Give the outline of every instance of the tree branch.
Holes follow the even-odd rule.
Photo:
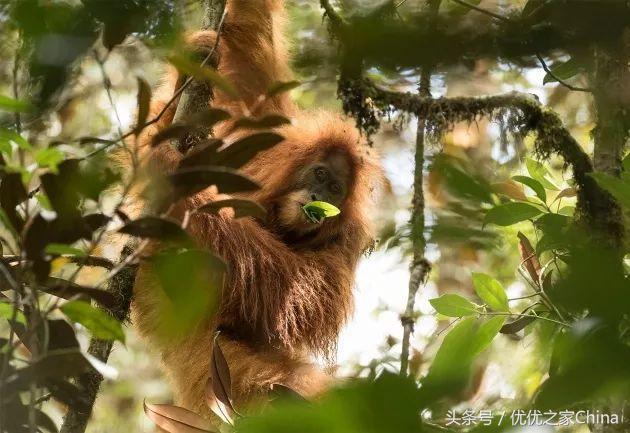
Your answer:
[[[500,21],[507,22],[512,21],[507,17],[503,16],[469,3],[465,1],[461,0],[450,0],[465,7],[491,17]]]
[[[87,426],[103,377],[98,371],[92,369],[77,378],[77,382],[84,391],[83,399],[86,403],[76,407],[69,407],[59,433],[83,433]],[[109,289],[117,298],[117,307],[107,312],[119,321],[127,320],[131,303],[136,270],[136,266],[129,266],[117,274],[110,280]],[[88,353],[102,362],[107,363],[114,342],[91,338]],[[130,254],[132,250],[128,245],[122,252],[121,259]]]
[[[431,269],[431,265],[425,257],[426,241],[424,233],[425,227],[425,203],[423,186],[424,180],[425,145],[427,121],[425,117],[417,116],[417,125],[413,192],[412,205],[412,213],[410,221],[413,257],[411,263],[406,308],[401,320],[403,327],[400,374],[407,375],[409,359],[410,341],[415,321],[414,309],[416,296],[421,285],[425,283]],[[425,65],[421,74],[419,88],[419,96],[428,100],[432,99],[431,94],[431,85],[432,65]],[[436,17],[442,0],[427,0],[430,11]]]
[[[425,226],[425,204],[423,187],[424,173],[424,163],[426,118],[418,117],[417,126],[413,193],[412,204],[412,215],[410,220],[413,257],[410,267],[410,275],[408,287],[408,294],[405,312],[401,317],[403,332],[400,374],[407,376],[411,333],[412,334],[415,321],[414,315],[415,299],[421,284],[425,283],[432,266],[425,257],[426,242],[424,234]],[[427,67],[422,73],[419,90],[424,97],[430,98],[430,83],[431,71]]]
[[[325,10],[325,14],[336,29],[337,31],[341,31],[345,27],[349,25],[340,14],[331,5],[329,0],[321,0],[320,3],[321,7]]]
[[[187,85],[182,92],[178,102],[176,111],[173,119],[173,123],[179,122],[207,108],[209,103],[213,98],[213,92],[211,84],[209,82],[188,77],[186,80]],[[217,36],[214,45],[203,61],[201,66],[205,66],[213,57],[217,49],[220,39],[220,34],[225,20],[226,14],[225,6],[226,0],[207,0],[205,9],[206,13],[203,25],[205,29],[215,28]],[[200,127],[195,131],[186,134],[175,144],[178,150],[183,153],[192,148],[203,139],[206,139],[211,132],[211,128]]]
[[[584,217],[586,226],[595,227],[603,221],[607,220],[609,211],[614,204],[612,198],[600,188],[588,174],[593,171],[593,164],[589,156],[565,127],[557,113],[541,105],[535,96],[518,92],[482,97],[458,97],[433,99],[410,93],[398,93],[379,88],[366,78],[347,79],[340,83],[340,93],[345,111],[356,118],[359,127],[370,134],[377,130],[381,118],[396,111],[412,113],[427,120],[427,133],[437,136],[448,130],[457,122],[472,122],[481,117],[495,118],[500,114],[507,114],[510,132],[524,136],[531,132],[536,133],[535,152],[542,158],[548,158],[552,153],[562,157],[567,165],[572,168],[578,189],[578,198],[577,209],[579,217]]]

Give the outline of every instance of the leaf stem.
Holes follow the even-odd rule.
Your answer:
[[[494,316],[517,317],[533,317],[537,319],[543,320],[557,324],[566,327],[570,328],[571,326],[570,324],[557,320],[533,314],[506,313],[498,312],[480,312],[479,315],[482,316]]]
[[[577,91],[591,93],[591,89],[574,86],[567,83],[552,72],[543,58],[539,53],[536,53],[536,56],[541,65],[546,73],[548,74],[561,85],[573,91]]]

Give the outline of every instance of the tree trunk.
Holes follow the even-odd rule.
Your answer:
[[[59,433],[83,433],[87,426],[103,377],[97,370],[91,369],[77,378],[77,383],[85,393],[84,397],[86,404],[78,407],[69,407],[69,408]],[[123,269],[113,277],[109,284],[109,290],[117,297],[117,309],[108,312],[120,322],[128,319],[136,271],[135,267],[130,266]],[[103,363],[107,363],[114,342],[91,338],[88,353]],[[132,252],[132,248],[126,247],[121,254],[121,260]]]
[[[209,103],[213,98],[213,93],[212,86],[207,81],[193,80],[187,87],[179,98],[178,105],[174,117],[173,122],[177,122],[184,119],[189,116],[208,108]],[[218,32],[221,21],[225,10],[226,0],[206,0],[204,3],[204,19],[202,25],[203,30],[213,29]],[[179,151],[184,153],[206,138],[211,133],[211,129],[201,126],[194,132],[191,132],[184,135],[179,142],[175,144]]]
[[[593,160],[595,170],[619,177],[622,170],[622,159],[630,128],[630,69],[628,65],[630,50],[630,28],[625,31],[618,47],[595,47],[595,64],[592,80],[592,87],[597,118],[597,125],[593,134],[594,141]],[[602,236],[611,247],[619,249],[624,243],[624,230],[623,217],[620,206],[616,205],[597,214],[602,215],[608,215],[599,221],[594,221],[596,236]]]
[[[597,114],[597,126],[594,132],[593,164],[596,171],[619,177],[622,171],[622,159],[628,142],[630,127],[630,27],[628,27],[622,37],[618,47],[597,47],[595,54],[595,66],[592,78],[594,101]],[[623,251],[626,230],[624,229],[622,209],[616,204],[609,211],[607,219],[598,222],[595,230],[605,236],[607,242],[613,247]],[[624,422],[617,424],[607,424],[589,425],[590,430],[595,433],[622,433],[630,430],[629,401],[604,401],[602,406],[595,408],[605,413],[615,413],[623,417]],[[620,253],[619,266],[623,267],[623,258]]]

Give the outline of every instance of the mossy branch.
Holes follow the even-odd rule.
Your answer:
[[[431,264],[425,257],[426,250],[425,225],[424,170],[427,122],[426,118],[417,116],[416,145],[414,159],[414,177],[412,203],[412,213],[410,221],[413,258],[411,263],[406,306],[405,311],[401,317],[401,321],[403,328],[403,334],[401,356],[400,375],[408,375],[408,370],[411,341],[415,320],[414,321],[415,299],[421,285],[427,281],[431,268]],[[431,101],[431,86],[432,66],[427,64],[423,67],[418,88],[419,96]],[[434,18],[437,16],[442,0],[426,0]]]
[[[545,160],[553,154],[559,155],[572,170],[578,189],[578,216],[585,218],[585,223],[592,227],[601,225],[601,221],[607,220],[606,215],[613,203],[609,195],[604,192],[588,174],[593,171],[593,163],[581,146],[564,126],[558,114],[552,110],[541,105],[534,95],[515,92],[491,96],[475,97],[445,97],[434,99],[416,94],[388,91],[377,86],[368,79],[360,78],[340,81],[339,93],[346,113],[355,117],[359,128],[369,134],[374,133],[379,127],[381,118],[399,112],[412,113],[426,120],[426,133],[436,138],[449,130],[458,122],[473,122],[483,117],[494,119],[505,117],[509,131],[516,136],[523,137],[530,133],[535,133],[535,154]]]

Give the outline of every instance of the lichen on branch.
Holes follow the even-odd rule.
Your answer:
[[[541,104],[534,95],[516,92],[480,97],[445,97],[434,99],[425,97],[412,93],[395,92],[380,88],[367,78],[346,78],[340,81],[339,92],[345,112],[355,118],[360,129],[370,136],[378,130],[381,119],[400,112],[413,114],[426,120],[426,133],[435,140],[459,122],[474,122],[483,117],[503,121],[505,127],[513,136],[522,138],[529,134],[535,134],[534,151],[538,158],[547,159],[553,154],[559,155],[572,170],[578,190],[578,217],[584,217],[586,224],[599,224],[606,219],[606,213],[612,203],[610,196],[604,192],[588,174],[594,170],[591,159],[565,127],[557,113]]]

